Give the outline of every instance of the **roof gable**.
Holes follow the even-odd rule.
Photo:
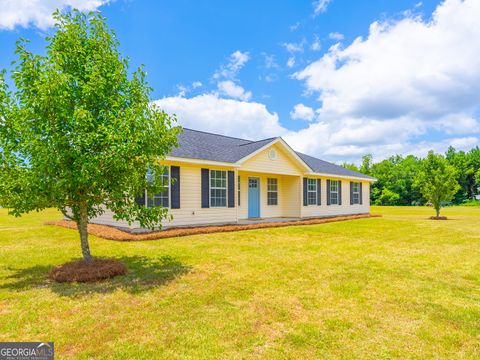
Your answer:
[[[292,175],[300,175],[310,171],[310,168],[302,161],[300,161],[287,150],[281,141],[275,141],[262,148],[243,159],[238,162],[239,170],[264,173]]]
[[[184,128],[183,133],[178,136],[179,146],[171,151],[168,156],[198,160],[204,160],[229,163],[233,165],[241,164],[274,144],[278,144],[288,155],[292,160],[297,162],[299,167],[304,169],[305,173],[310,173],[326,175],[337,175],[343,177],[350,177],[368,180],[376,180],[371,177],[342,167],[302,153],[296,152],[281,138],[271,138],[255,141],[215,134]]]

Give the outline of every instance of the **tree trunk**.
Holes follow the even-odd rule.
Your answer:
[[[88,224],[88,218],[87,207],[85,203],[79,204],[79,219],[77,225],[79,232],[80,236],[82,253],[84,261],[88,262],[92,261],[92,257],[90,253],[89,245],[88,240],[88,232],[87,228]]]
[[[435,207],[436,213],[436,214],[437,219],[440,215],[440,206],[436,206],[438,207]]]

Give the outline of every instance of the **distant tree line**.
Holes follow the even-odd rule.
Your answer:
[[[480,181],[480,149],[478,146],[468,151],[459,151],[451,146],[444,155],[429,153],[428,157],[422,158],[411,155],[406,156],[396,155],[382,161],[374,163],[371,154],[363,156],[361,165],[343,163],[344,167],[375,177],[378,181],[373,183],[371,189],[371,203],[378,205],[423,205],[430,201],[421,185],[425,183],[425,171],[432,167],[438,168],[439,176],[443,176],[446,172],[450,173],[449,178],[453,178],[454,182],[450,187],[455,190],[451,202],[455,204],[461,204],[471,201],[479,193]]]

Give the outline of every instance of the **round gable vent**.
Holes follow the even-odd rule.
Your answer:
[[[271,160],[276,160],[277,158],[277,152],[273,149],[271,149],[268,154],[268,155]]]

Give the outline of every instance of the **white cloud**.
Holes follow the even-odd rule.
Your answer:
[[[292,55],[292,57],[289,57],[287,61],[287,67],[292,68],[295,64],[295,59]]]
[[[242,52],[238,50],[230,55],[229,63],[225,65],[215,72],[214,77],[216,79],[224,78],[229,79],[234,79],[238,73],[245,65],[249,61],[250,57],[249,52]]]
[[[296,22],[296,23],[290,26],[290,31],[296,31],[300,26],[300,22]]]
[[[317,15],[326,11],[328,6],[331,1],[332,0],[318,0],[313,2],[314,11],[314,15]]]
[[[260,139],[275,136],[281,136],[288,131],[280,125],[277,113],[269,112],[264,104],[253,102],[247,102],[221,98],[217,95],[213,94],[205,94],[191,98],[186,98],[177,96],[165,98],[155,101],[156,104],[167,113],[176,114],[181,125],[187,127],[195,129],[250,139]]]
[[[190,86],[186,86],[182,84],[177,84],[176,87],[177,91],[178,89],[177,96],[184,97],[191,92],[191,91],[203,86],[203,84],[199,81],[194,81]]]
[[[265,68],[268,69],[279,69],[280,67],[276,61],[275,56],[270,54],[264,53],[262,53],[265,63]]]
[[[20,26],[26,28],[32,25],[44,30],[54,25],[54,21],[51,14],[57,9],[64,10],[68,8],[76,8],[81,11],[92,11],[111,1],[109,0],[0,0],[0,29],[13,30],[16,26]]]
[[[203,86],[202,82],[198,81],[194,81],[191,86],[193,88],[191,89],[196,89]]]
[[[176,89],[177,87],[178,92],[178,96],[183,97],[189,92],[189,90],[185,85],[181,84],[177,84]]]
[[[310,48],[314,51],[318,51],[321,50],[321,43],[319,37],[316,35],[315,34],[313,43],[312,43]]]
[[[345,118],[328,122],[326,121],[313,122],[306,128],[296,132],[290,132],[284,137],[291,146],[299,151],[333,160],[347,160],[352,161],[357,160],[363,155],[371,152],[376,155],[388,156],[398,152],[403,153],[407,150],[408,140],[412,137],[420,135],[424,132],[422,125],[412,121],[406,123],[401,119],[382,121],[366,119]]]
[[[237,81],[237,76],[239,72],[249,60],[250,56],[248,52],[242,52],[238,50],[230,55],[229,62],[225,65],[221,66],[219,70],[214,73],[213,77],[217,82],[217,87],[220,93],[220,94],[237,99],[247,101],[252,97],[252,91],[247,91],[241,86],[235,83]]]
[[[245,89],[239,85],[235,84],[233,81],[229,80],[225,80],[218,83],[218,88],[221,94],[225,95],[229,97],[241,100],[247,101],[251,98],[252,94],[250,91],[245,91]]]
[[[302,41],[298,43],[283,43],[282,46],[290,53],[290,57],[288,58],[287,63],[286,62],[287,67],[291,68],[295,65],[296,61],[295,56],[296,53],[303,53],[304,51],[304,47],[306,43],[306,39],[302,39]]]
[[[335,44],[321,58],[294,75],[298,79],[304,81],[307,93],[317,93],[321,106],[318,112],[318,120],[307,128],[298,132],[289,132],[287,139],[296,147],[311,154],[342,158],[358,156],[370,152],[382,156],[413,151],[422,152],[429,146],[435,149],[443,149],[447,142],[459,145],[472,144],[480,132],[479,123],[476,116],[480,111],[480,42],[472,39],[480,39],[480,0],[447,0],[439,5],[429,21],[412,15],[396,21],[373,22],[367,38],[359,37],[346,47]],[[425,134],[434,129],[447,135],[466,135],[462,137],[430,142]]]
[[[396,117],[407,114],[418,116],[422,118],[443,116],[454,111],[469,109],[478,105],[480,100],[480,42],[470,40],[480,37],[480,26],[477,26],[480,19],[480,2],[473,0],[460,1],[449,0],[438,7],[431,22],[425,23],[419,18],[407,18],[394,23],[373,23],[370,27],[370,33],[367,39],[358,38],[351,44],[343,49],[338,46],[332,47],[329,52],[296,75],[298,79],[305,80],[307,88],[320,93],[320,98],[323,103],[322,113],[345,114],[377,118]]]
[[[338,32],[330,32],[328,36],[330,40],[340,41],[344,39],[344,35]]]
[[[449,114],[444,117],[440,118],[436,123],[437,130],[445,132],[447,134],[454,134],[458,135],[463,134],[471,134],[480,133],[480,124],[478,120],[469,115],[460,113],[458,114]]]
[[[300,42],[298,43],[284,43],[282,44],[288,52],[292,54],[296,52],[303,52],[304,50],[305,39]]]
[[[301,103],[295,105],[293,110],[290,113],[291,118],[295,120],[301,120],[312,121],[315,115],[315,113],[313,109]]]

